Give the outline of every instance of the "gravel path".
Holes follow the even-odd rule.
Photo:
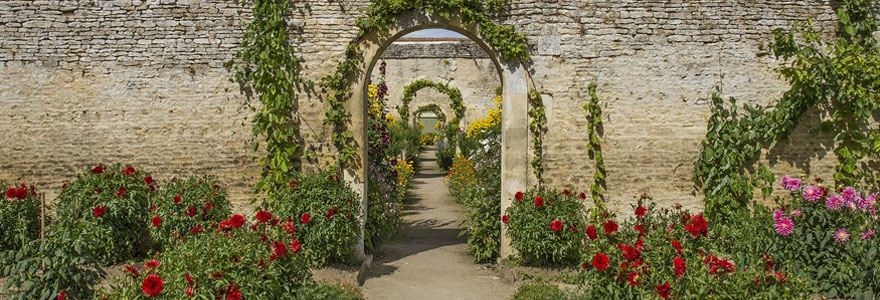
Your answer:
[[[421,153],[422,168],[413,180],[411,190],[414,195],[415,200],[404,209],[402,232],[399,238],[385,242],[375,257],[366,275],[366,280],[362,288],[363,293],[367,300],[384,299],[509,299],[515,291],[514,284],[501,278],[490,266],[475,264],[468,252],[465,237],[459,238],[460,226],[467,212],[450,195],[443,179],[445,173],[437,166],[433,149],[427,149]]]

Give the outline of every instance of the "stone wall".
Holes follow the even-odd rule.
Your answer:
[[[160,179],[203,173],[217,176],[232,188],[232,197],[239,203],[247,199],[258,168],[249,150],[250,132],[244,100],[221,65],[233,56],[250,11],[229,0],[134,0],[90,1],[27,0],[0,2],[0,103],[5,108],[0,119],[0,180],[32,181],[54,196],[63,183],[97,162],[131,162],[153,172]],[[594,169],[586,154],[586,122],[583,110],[588,82],[596,81],[605,108],[603,146],[608,172],[608,198],[613,209],[625,209],[640,192],[651,192],[662,205],[680,202],[689,207],[701,206],[690,180],[692,165],[703,139],[709,109],[708,96],[721,84],[724,94],[751,103],[772,103],[787,87],[772,70],[778,63],[767,50],[774,28],[787,27],[795,20],[812,19],[827,32],[834,28],[834,9],[828,1],[720,0],[671,1],[655,0],[536,1],[512,0],[510,15],[498,18],[527,36],[532,46],[534,63],[529,68],[536,85],[544,94],[550,129],[544,142],[546,176],[550,185],[587,189]],[[332,73],[346,46],[358,34],[353,22],[369,1],[298,0],[293,5],[291,34],[305,63],[307,77],[316,80]],[[835,160],[805,125],[790,140],[766,156],[780,174],[806,171],[827,177]],[[322,122],[325,105],[317,94],[298,97],[304,132],[324,137],[309,144],[326,162],[332,154]]]

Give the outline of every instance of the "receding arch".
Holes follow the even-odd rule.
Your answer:
[[[414,111],[413,116],[413,124],[417,123],[423,113],[430,112],[434,113],[438,117],[438,122],[442,124],[446,122],[446,116],[439,105],[435,103],[431,103],[429,104],[420,106]]]
[[[398,112],[401,118],[405,120],[409,118],[409,107],[412,100],[421,89],[428,88],[432,88],[437,91],[448,96],[450,100],[450,106],[454,114],[454,118],[452,122],[456,124],[464,117],[465,112],[465,108],[462,97],[461,91],[457,88],[442,83],[438,83],[425,79],[419,79],[405,86],[403,95],[400,106],[398,108]]]
[[[528,81],[526,67],[518,60],[503,58],[482,39],[475,34],[479,29],[477,24],[469,24],[463,21],[459,13],[452,13],[448,19],[431,16],[420,10],[411,10],[395,17],[395,22],[383,32],[374,31],[366,33],[355,45],[364,59],[355,61],[358,72],[351,72],[348,79],[354,83],[349,100],[345,102],[345,108],[351,115],[352,138],[357,148],[353,164],[347,164],[343,172],[344,178],[361,195],[361,225],[366,224],[367,208],[367,188],[366,179],[367,169],[366,136],[367,106],[367,90],[371,74],[381,55],[393,42],[404,35],[419,30],[437,28],[452,30],[469,38],[488,54],[498,71],[497,73],[502,84],[504,102],[502,106],[501,192],[501,213],[511,205],[512,197],[517,191],[524,190],[531,185],[529,176]],[[502,223],[502,231],[500,253],[503,259],[513,253],[506,233],[506,226]],[[362,232],[357,251],[361,258],[365,257]]]

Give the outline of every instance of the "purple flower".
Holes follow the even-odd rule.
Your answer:
[[[839,210],[843,207],[844,203],[844,199],[839,195],[833,195],[829,197],[828,198],[826,202],[826,207],[831,210]]]
[[[800,189],[801,184],[801,180],[798,178],[794,178],[786,176],[783,176],[781,182],[781,186],[791,191],[796,191]]]
[[[786,236],[792,234],[794,228],[794,224],[790,219],[781,217],[782,218],[777,219],[775,225],[774,223],[774,227],[776,231],[779,235]]]
[[[861,238],[864,239],[871,240],[873,235],[875,234],[875,232],[874,230],[870,230],[861,234]]]
[[[848,241],[850,236],[848,232],[843,228],[839,228],[835,234],[834,233],[834,238],[836,242],[841,243],[847,242]]]
[[[876,194],[871,194],[866,197],[863,198],[859,197],[859,201],[857,201],[857,205],[859,209],[864,210],[868,210],[873,207],[877,200],[876,199]]]
[[[844,200],[851,201],[855,200],[855,198],[857,195],[858,194],[856,190],[852,187],[847,187],[843,190],[842,195],[844,199]]]
[[[822,195],[822,194],[821,190],[817,187],[813,185],[810,185],[805,188],[803,192],[803,197],[809,202],[814,202],[820,199]]]
[[[779,219],[783,217],[784,213],[782,210],[776,209],[773,214],[774,221],[778,221]]]

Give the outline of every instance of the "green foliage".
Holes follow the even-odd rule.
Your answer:
[[[414,123],[418,122],[419,119],[422,113],[429,112],[433,112],[438,118],[438,122],[442,124],[446,122],[446,116],[443,112],[439,105],[435,103],[431,103],[418,107],[413,114]]]
[[[418,127],[410,126],[403,122],[397,122],[397,123],[388,127],[390,137],[390,141],[386,150],[386,155],[411,162],[417,168],[420,162],[419,154],[421,149],[422,139],[421,131]]]
[[[409,120],[409,104],[416,95],[419,90],[430,87],[443,94],[449,96],[451,102],[450,107],[456,116],[452,119],[451,124],[457,125],[464,116],[465,110],[460,90],[454,87],[441,83],[436,83],[430,80],[424,79],[419,79],[405,86],[401,104],[397,109],[402,120]],[[432,109],[432,111],[440,111],[439,107],[433,108],[430,105],[424,109]],[[415,116],[417,116],[422,112],[420,107]],[[438,115],[442,115],[442,111]],[[445,114],[443,119],[445,120]]]
[[[514,300],[550,300],[569,299],[568,295],[555,284],[541,283],[528,283],[519,288],[512,298]]]
[[[456,148],[455,139],[458,134],[450,135],[448,131],[440,134],[439,139],[443,140],[444,138],[446,143],[438,142],[437,158],[437,162],[440,168],[445,170],[449,170],[452,165],[456,155]]]
[[[138,274],[126,273],[124,277],[118,279],[114,286],[104,298],[109,299],[188,299],[187,290],[190,290],[197,299],[216,299],[231,295],[237,290],[247,299],[296,299],[296,292],[299,287],[311,281],[305,258],[297,250],[295,243],[300,236],[286,229],[287,222],[274,224],[267,222],[252,226],[243,222],[239,228],[235,226],[206,228],[204,232],[190,235],[187,240],[153,258],[159,263],[159,267],[137,266]],[[149,297],[142,291],[141,284],[150,273],[162,278],[164,286],[157,297]],[[192,277],[192,285],[185,279],[187,274]]]
[[[347,183],[341,180],[336,175],[336,168],[324,171],[307,174],[298,174],[288,186],[282,189],[278,193],[271,201],[270,208],[280,220],[292,220],[296,225],[296,237],[303,243],[302,254],[311,266],[317,267],[325,265],[330,262],[350,262],[354,256],[354,251],[360,232],[357,216],[359,215],[359,198]],[[311,217],[308,223],[303,222],[304,213]]]
[[[363,299],[363,296],[358,292],[356,288],[337,284],[313,283],[304,285],[296,291],[296,300],[323,300],[327,299],[348,300],[358,300]]]
[[[327,101],[331,108],[326,112],[324,124],[334,126],[333,143],[340,152],[339,160],[344,165],[354,157],[356,151],[353,145],[352,133],[346,127],[351,115],[345,111],[344,103],[351,93],[352,78],[361,71],[358,66],[363,63],[363,52],[360,47],[363,40],[370,33],[387,33],[397,16],[411,10],[421,10],[439,19],[449,19],[455,14],[461,17],[462,23],[467,26],[475,26],[478,35],[505,59],[520,61],[530,61],[529,50],[526,37],[516,32],[513,26],[497,24],[486,15],[481,1],[467,0],[416,1],[404,0],[374,0],[371,4],[355,22],[359,29],[357,37],[346,49],[344,60],[338,63],[335,73],[322,79],[320,84],[331,91]],[[490,2],[493,8],[500,8],[507,0]]]
[[[35,191],[32,185],[29,187],[22,183],[19,187],[11,187],[6,190],[6,195],[0,195],[0,251],[5,250],[16,250],[32,240],[39,238],[40,232],[40,220],[41,216],[40,209],[40,197]],[[7,185],[0,183],[0,187],[6,187]]]
[[[788,62],[777,70],[781,76],[790,83],[791,87],[771,110],[759,106],[743,105],[741,113],[734,100],[730,99],[730,107],[716,94],[712,96],[714,106],[709,120],[706,139],[702,144],[700,155],[695,163],[694,181],[704,192],[707,213],[712,219],[723,220],[745,210],[755,188],[769,177],[764,171],[747,172],[762,149],[772,147],[791,133],[807,110],[815,107],[832,118],[821,126],[834,132],[835,153],[839,161],[834,179],[838,185],[871,184],[877,176],[864,160],[876,158],[875,130],[869,128],[869,120],[880,104],[876,91],[880,88],[880,57],[872,33],[877,29],[869,1],[859,0],[844,0],[838,11],[838,39],[825,42],[809,22],[795,24],[793,32],[775,31],[775,40],[771,47],[776,57]],[[858,163],[865,163],[860,169]]]
[[[544,106],[540,94],[537,90],[533,89],[529,91],[529,102],[530,106],[528,112],[530,119],[529,128],[532,134],[532,145],[534,153],[534,156],[531,162],[532,170],[538,181],[539,186],[543,185],[543,165],[542,161],[543,157],[543,137],[547,130],[547,121]]]
[[[562,193],[544,188],[538,187],[525,192],[521,200],[515,200],[505,213],[510,218],[507,227],[507,233],[511,240],[511,246],[515,249],[524,262],[531,265],[546,265],[571,264],[579,259],[583,243],[583,231],[585,227],[584,206],[579,198],[567,190]],[[558,231],[551,229],[555,221],[561,221],[561,227]]]
[[[150,218],[158,217],[163,221],[157,226],[149,226],[149,232],[155,248],[160,249],[170,247],[187,236],[194,227],[198,226],[207,227],[211,223],[217,223],[229,218],[230,214],[230,204],[226,197],[227,193],[218,183],[215,178],[207,177],[191,177],[185,180],[174,180],[162,186],[159,191],[151,195]]]
[[[282,0],[251,0],[253,4],[253,18],[245,31],[241,44],[242,49],[235,53],[235,58],[226,63],[227,68],[236,71],[233,80],[241,85],[249,101],[255,93],[260,105],[255,110],[252,122],[254,136],[264,137],[266,156],[260,159],[261,177],[255,186],[256,190],[271,193],[286,184],[286,180],[297,169],[296,160],[297,154],[301,149],[296,139],[300,132],[293,116],[297,113],[296,99],[302,86],[310,87],[312,83],[302,79],[299,73],[301,69],[300,60],[295,56],[294,49],[289,40],[289,27],[285,17],[290,7],[290,1]],[[254,151],[258,150],[260,142],[256,140],[253,144]]]
[[[1,277],[6,277],[5,293],[9,293],[10,299],[20,300],[31,299],[55,299],[63,292],[71,299],[89,299],[93,294],[92,288],[105,274],[99,264],[99,260],[90,251],[89,242],[97,239],[92,236],[100,233],[91,231],[91,225],[87,219],[67,221],[63,226],[55,225],[47,228],[45,241],[35,240],[30,241],[17,250],[8,250],[0,253]]]
[[[463,137],[462,144],[474,144],[478,146],[467,152],[469,158],[461,157],[456,158],[456,162],[449,172],[448,183],[451,194],[461,204],[465,205],[468,209],[467,219],[462,223],[467,227],[459,234],[467,237],[469,251],[477,262],[491,262],[498,257],[500,249],[501,225],[500,207],[501,191],[501,128],[500,123],[487,128],[469,137]]]
[[[101,165],[81,175],[73,182],[67,185],[56,198],[58,226],[74,226],[69,224],[81,221],[85,228],[84,232],[95,233],[96,240],[89,240],[88,246],[91,252],[95,254],[102,265],[110,265],[145,253],[149,242],[148,223],[149,197],[155,186],[152,177],[129,166],[124,168],[118,165],[106,168]]]
[[[602,131],[602,126],[601,109],[596,91],[596,84],[592,82],[588,86],[590,101],[582,107],[588,114],[587,118],[588,122],[588,137],[589,141],[587,150],[590,157],[595,160],[595,164],[594,181],[590,188],[592,198],[596,209],[592,216],[595,220],[597,213],[607,212],[604,195],[606,184],[606,170],[602,153],[599,133]]]

